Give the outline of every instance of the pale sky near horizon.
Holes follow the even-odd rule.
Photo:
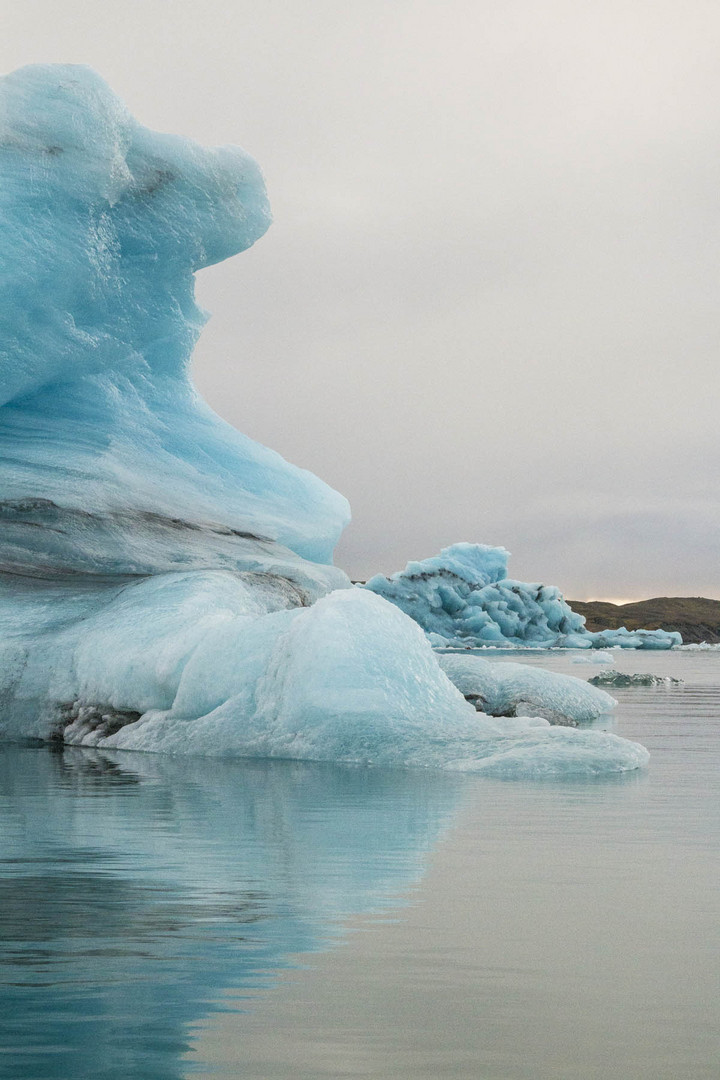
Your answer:
[[[1,0],[0,70],[49,60],[88,63],[100,71],[143,124],[212,143],[240,143],[258,159],[266,175],[276,223],[251,251],[198,275],[199,301],[214,313],[196,352],[195,381],[212,406],[235,426],[325,479],[349,498],[355,519],[339,545],[336,561],[357,578],[400,568],[460,539],[506,546],[513,578],[557,584],[572,599],[720,594],[720,398],[718,270],[720,219],[720,8],[711,2],[651,0],[506,0],[367,0],[362,5],[318,0],[257,3],[184,0],[128,0],[115,4]]]

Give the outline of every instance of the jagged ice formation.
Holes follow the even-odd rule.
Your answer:
[[[387,577],[376,574],[365,587],[396,604],[422,626],[434,645],[454,644],[467,647],[504,646],[564,647],[585,649],[615,647],[626,648],[667,649],[682,642],[681,634],[659,630],[607,630],[591,633],[585,629],[585,618],[572,610],[556,587],[518,582],[507,577],[508,552],[504,548],[459,542],[441,551],[438,556],[408,563],[405,569]]]
[[[396,606],[369,590],[356,589],[331,561],[334,544],[349,516],[346,501],[316,478],[230,428],[201,401],[188,376],[190,354],[205,317],[194,302],[194,271],[249,247],[267,228],[270,218],[262,177],[253,160],[234,147],[208,150],[188,140],[141,128],[95,72],[83,67],[57,65],[23,68],[0,81],[0,213],[3,253],[0,287],[0,732],[6,737],[189,754],[280,757],[470,769],[501,776],[593,775],[636,768],[648,759],[644,748],[614,736],[556,728],[540,717],[492,717],[479,713],[444,673],[421,629]]]

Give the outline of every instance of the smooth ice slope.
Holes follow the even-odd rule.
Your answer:
[[[452,643],[472,647],[507,645],[544,647],[599,648],[612,647],[666,649],[682,642],[680,634],[661,631],[629,631],[624,628],[591,633],[585,629],[585,618],[572,611],[557,588],[515,581],[507,577],[508,552],[504,548],[466,543],[458,543],[423,561],[409,562],[405,569],[390,576],[376,575],[365,586],[398,606],[418,622],[437,645]]]
[[[614,736],[559,730],[534,717],[496,719],[478,714],[443,673],[422,630],[398,608],[369,590],[352,589],[346,575],[331,565],[332,547],[348,515],[346,501],[314,477],[234,431],[203,404],[188,379],[189,354],[205,318],[193,300],[193,271],[248,247],[266,230],[270,213],[256,164],[238,149],[207,150],[181,137],[154,134],[138,125],[97,75],[81,66],[24,68],[0,81],[0,219],[4,247],[0,288],[0,700],[0,729],[5,736],[185,754],[275,757],[468,769],[504,776],[594,775],[636,768],[648,759],[645,749]]]

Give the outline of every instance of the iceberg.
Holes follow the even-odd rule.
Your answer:
[[[433,644],[440,646],[484,647],[511,646],[595,649],[618,648],[668,649],[682,643],[681,635],[675,632],[619,629],[591,633],[585,629],[585,618],[572,610],[556,587],[518,582],[507,577],[508,552],[504,548],[470,543],[458,543],[442,550],[438,556],[408,563],[405,569],[389,576],[377,575],[368,581],[365,587],[400,607],[424,629]]]
[[[376,590],[356,588],[332,562],[333,547],[350,514],[345,500],[316,478],[229,427],[201,400],[188,375],[192,349],[206,317],[194,301],[194,272],[247,248],[266,231],[271,219],[260,168],[237,148],[206,149],[187,139],[152,132],[137,123],[96,72],[73,64],[23,67],[0,81],[0,215],[5,249],[0,286],[0,522],[0,736],[123,750],[458,769],[503,777],[592,776],[638,768],[648,760],[645,748],[613,735],[553,727],[542,717],[497,718],[478,712],[446,675],[418,623]]]

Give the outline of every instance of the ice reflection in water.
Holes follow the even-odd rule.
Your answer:
[[[475,780],[446,837],[433,854],[421,886],[422,903],[406,908],[401,919],[352,938],[347,947],[315,956],[311,967],[287,974],[275,991],[245,1016],[212,1015],[198,1029],[188,1075],[217,1080],[337,1080],[338,1076],[368,1080],[643,1080],[717,1080],[720,1051],[717,1005],[720,953],[720,652],[614,655],[611,667],[684,679],[683,685],[618,688],[617,731],[649,747],[650,769],[604,780],[533,783]],[[522,661],[569,674],[579,672],[572,655],[545,652]]]
[[[683,686],[620,688],[616,730],[651,749],[650,770],[592,782],[508,783],[421,770],[357,770],[287,763],[197,761],[150,755],[0,750],[2,855],[0,933],[6,940],[0,1012],[6,1076],[15,1080],[130,1080],[208,1076],[247,1080],[336,1080],[339,1075],[386,1080],[474,1080],[489,1076],[526,1080],[679,1080],[716,1080],[720,1048],[716,1019],[719,909],[720,652],[615,656],[611,667],[683,678]],[[349,947],[319,952],[354,914],[384,908],[394,914],[391,923],[351,937]],[[544,653],[523,662],[577,675],[572,656]],[[298,951],[317,950],[310,966],[278,976]],[[407,893],[426,865],[419,905],[407,904]],[[251,1006],[243,1015],[220,1011],[240,1005]]]
[[[18,748],[0,751],[0,806],[4,839],[0,881],[0,1014],[6,1058],[13,1080],[103,1078],[170,1080],[181,1075],[189,1025],[219,1006],[224,990],[253,995],[298,953],[322,948],[340,930],[343,917],[396,905],[422,872],[423,859],[454,812],[463,784],[462,778],[429,772],[356,769],[286,762],[211,762],[73,749],[60,753]]]

